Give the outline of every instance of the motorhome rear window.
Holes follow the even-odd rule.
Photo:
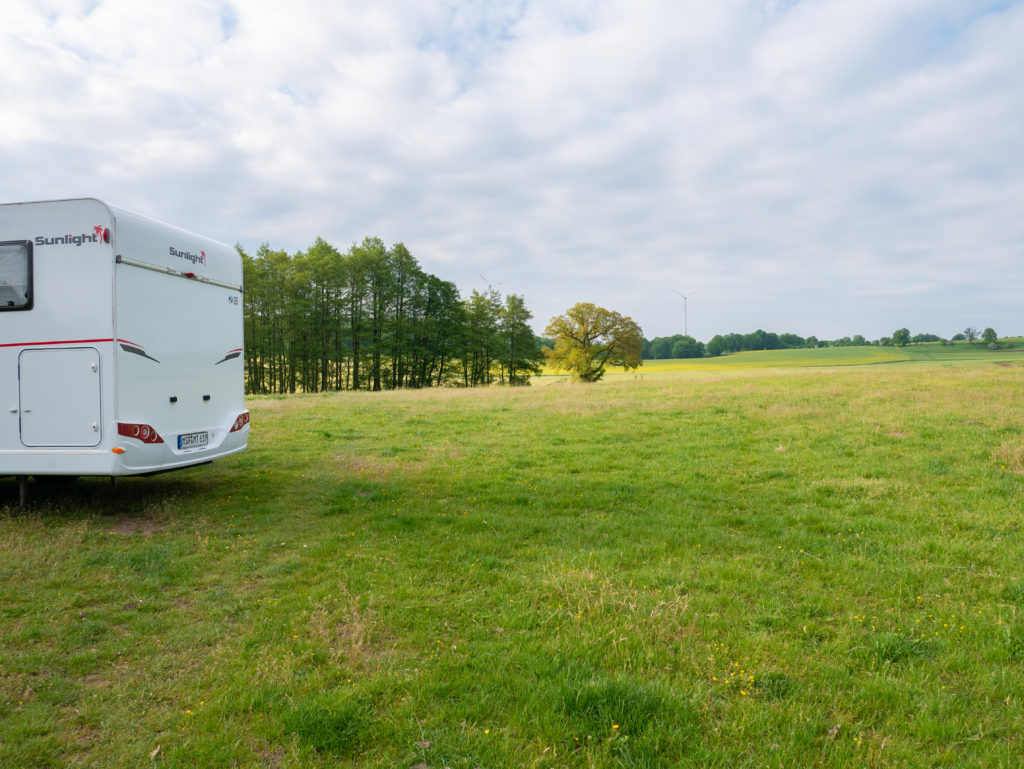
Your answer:
[[[32,247],[29,241],[0,242],[0,311],[11,310],[26,310],[32,308]]]

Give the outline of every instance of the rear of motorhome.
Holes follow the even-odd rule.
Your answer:
[[[204,463],[246,449],[250,417],[244,406],[242,292],[242,262],[235,248],[119,209],[92,198],[0,205],[0,476],[116,476],[154,473]]]

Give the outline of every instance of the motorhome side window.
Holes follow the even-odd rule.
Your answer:
[[[11,310],[26,310],[32,308],[32,249],[30,241],[16,241],[12,242],[0,242],[0,311]]]

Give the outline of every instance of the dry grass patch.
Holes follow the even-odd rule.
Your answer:
[[[164,530],[164,525],[149,518],[122,515],[109,527],[109,531],[123,535],[137,535],[150,536],[157,532]]]
[[[344,584],[339,584],[337,593],[319,603],[310,613],[308,621],[311,636],[334,663],[342,663],[352,667],[362,667],[380,655],[380,648],[374,648],[371,642],[376,616],[369,601],[363,602],[361,596],[353,596]]]
[[[993,452],[993,459],[999,464],[1002,469],[1019,474],[1024,474],[1024,445],[1018,441],[1012,442],[1005,442]]]
[[[549,412],[560,415],[575,417],[584,417],[607,413],[619,410],[624,400],[622,396],[612,397],[613,393],[606,390],[596,390],[593,385],[568,385],[563,388],[563,396],[555,400],[550,400],[545,405]],[[582,388],[591,388],[589,391]]]
[[[402,462],[386,458],[361,455],[346,454],[334,455],[334,466],[338,476],[342,478],[353,478],[380,483],[386,481],[397,471],[405,471],[406,465]]]
[[[31,686],[30,682],[30,678],[28,674],[19,673],[0,676],[0,703],[17,703],[20,705],[34,697],[34,691]]]
[[[587,568],[573,568],[556,571],[549,567],[545,581],[553,597],[558,603],[560,613],[578,619],[593,615],[609,615],[631,619],[638,623],[653,621],[660,623],[672,623],[687,612],[689,604],[689,596],[680,584],[667,589],[649,589],[637,586],[631,582],[626,585],[619,584]]]
[[[106,675],[98,673],[94,673],[85,676],[83,679],[83,683],[90,689],[108,689],[111,685],[111,681]]]
[[[446,467],[459,460],[462,455],[461,449],[449,442],[425,448],[426,456],[420,459],[395,458],[348,453],[337,454],[333,457],[335,470],[339,478],[344,479],[355,478],[364,481],[383,483],[398,476],[409,477],[418,477],[439,466]]]

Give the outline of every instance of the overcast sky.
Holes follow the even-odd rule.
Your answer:
[[[901,327],[949,336],[969,325],[1024,335],[1024,3],[981,0],[336,0],[174,0],[6,0],[0,35],[0,202],[90,196],[254,250],[262,243],[294,253],[321,236],[343,250],[368,235],[405,243],[426,270],[469,291],[487,286],[524,295],[538,329],[577,301],[591,301],[634,317],[649,338],[682,332],[685,294],[688,332],[704,342],[717,333],[764,330],[832,338],[859,333],[875,339]]]

